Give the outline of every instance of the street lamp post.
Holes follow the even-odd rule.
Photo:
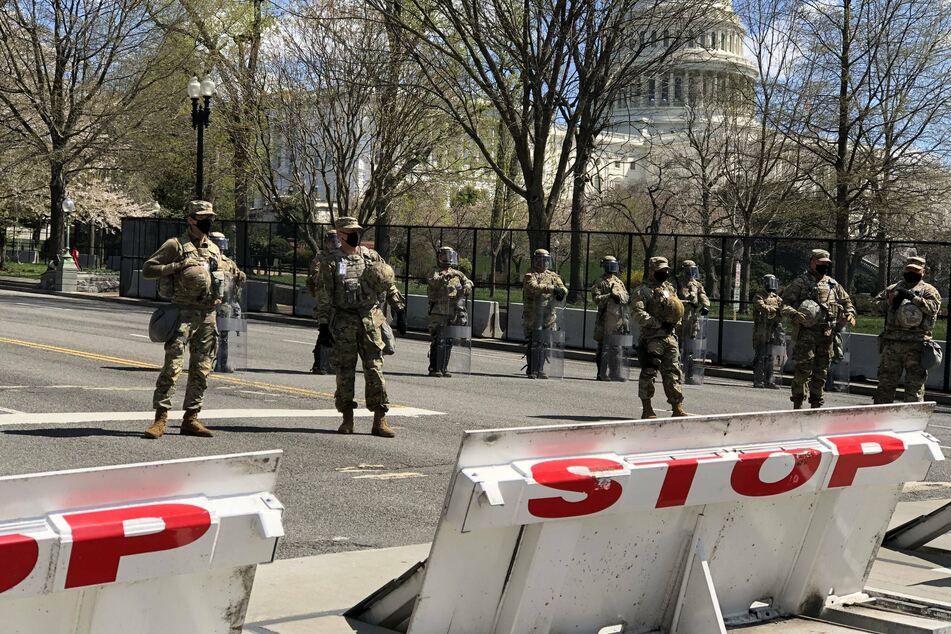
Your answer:
[[[210,118],[210,100],[215,91],[215,83],[208,77],[199,82],[198,77],[193,77],[189,83],[187,91],[192,103],[192,126],[197,132],[196,184],[195,189],[195,199],[203,200],[203,130],[208,127]],[[203,101],[203,105],[199,105],[200,97]]]
[[[68,196],[62,201],[62,209],[64,213],[64,221],[66,234],[65,245],[66,251],[70,252],[70,240],[71,216],[75,210],[76,206],[75,201]]]

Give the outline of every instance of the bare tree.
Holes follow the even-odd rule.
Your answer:
[[[51,257],[63,249],[64,223],[62,201],[71,178],[89,167],[99,167],[104,159],[123,149],[122,137],[137,128],[153,110],[166,106],[163,98],[151,90],[173,65],[167,60],[163,37],[149,17],[144,0],[86,0],[77,3],[64,0],[10,0],[0,7],[0,102],[2,126],[17,137],[18,145],[48,170],[50,233],[46,254]]]

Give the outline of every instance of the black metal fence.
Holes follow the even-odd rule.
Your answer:
[[[122,251],[121,239],[118,230],[97,227],[82,223],[73,223],[70,233],[69,246],[70,250],[75,249],[79,252],[80,266],[85,270],[119,270]],[[8,261],[26,264],[46,264],[46,242],[41,233],[33,228],[13,226],[4,247],[4,256]]]
[[[876,335],[883,329],[883,318],[874,310],[872,300],[885,286],[900,279],[906,256],[916,254],[928,259],[927,278],[946,298],[935,332],[936,339],[947,340],[947,297],[951,295],[951,242],[886,240],[836,240],[827,238],[739,236],[731,235],[649,234],[594,231],[573,234],[569,231],[552,230],[538,236],[534,245],[527,230],[466,227],[389,226],[367,229],[364,243],[373,244],[394,268],[405,295],[425,294],[425,278],[436,263],[436,251],[440,245],[450,245],[460,253],[460,265],[475,283],[475,299],[496,302],[502,326],[501,339],[520,339],[521,332],[509,327],[509,311],[521,301],[522,278],[530,267],[531,252],[537,245],[550,249],[555,267],[569,286],[569,307],[581,309],[579,347],[588,348],[593,344],[583,333],[590,331],[593,309],[588,289],[602,274],[599,262],[604,255],[615,255],[622,263],[621,275],[631,288],[641,281],[646,261],[655,254],[669,258],[674,276],[679,277],[681,261],[689,259],[696,261],[712,304],[711,317],[716,319],[716,358],[724,363],[724,328],[729,322],[749,320],[749,305],[765,274],[772,273],[785,285],[805,269],[811,248],[827,248],[848,286],[860,316],[854,332]],[[229,238],[231,254],[252,282],[260,282],[263,310],[288,314],[301,314],[299,304],[306,295],[307,268],[328,226],[279,222],[219,221],[216,228]],[[166,239],[184,232],[185,222],[131,218],[122,224],[121,294],[154,296],[154,285],[142,284],[139,274],[142,263]],[[944,390],[951,388],[950,364],[944,364]],[[573,237],[576,256],[574,267],[571,259]]]

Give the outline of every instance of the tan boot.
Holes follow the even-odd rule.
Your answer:
[[[163,408],[157,408],[155,414],[155,418],[153,424],[148,428],[144,434],[144,437],[150,439],[159,439],[165,432],[168,419],[168,410]]]
[[[395,437],[395,433],[388,424],[385,418],[385,410],[379,408],[374,411],[373,427],[371,431],[372,435],[387,438],[391,438]]]
[[[642,399],[642,403],[643,409],[641,417],[643,419],[653,419],[657,418],[656,414],[653,409],[650,399]]]
[[[672,404],[672,417],[686,417],[691,415],[685,411],[683,407],[682,403]]]
[[[342,424],[338,428],[337,433],[342,434],[353,434],[354,430],[354,416],[353,409],[347,409],[342,412],[343,420]]]
[[[198,416],[199,410],[186,410],[183,419],[180,432],[182,435],[211,438],[214,434],[198,420]]]

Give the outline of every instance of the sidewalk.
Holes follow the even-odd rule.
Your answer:
[[[244,634],[383,634],[390,631],[349,621],[340,614],[429,555],[429,543],[393,548],[363,550],[278,561],[258,568],[244,628]],[[918,552],[904,552],[881,549],[872,567],[866,588],[883,593],[916,597],[951,608],[951,568],[951,536],[945,535]],[[895,526],[949,503],[949,498],[899,503],[891,522]],[[761,626],[763,631],[774,631],[775,626]],[[835,628],[821,631],[853,631]],[[800,631],[816,631],[808,627]]]
[[[0,276],[0,289],[13,290],[48,295],[108,302],[133,306],[158,307],[164,303],[148,299],[121,297],[114,293],[103,294],[97,293],[77,293],[39,290],[34,280],[4,276]],[[281,314],[248,312],[247,318],[254,321],[292,325],[315,330],[315,324],[313,319],[304,318]],[[524,343],[491,339],[473,338],[472,343],[473,348],[493,350],[524,354]],[[752,382],[753,374],[751,369],[717,366],[707,366],[705,372],[706,376]],[[594,363],[594,351],[566,349],[564,355],[566,359]],[[854,382],[850,384],[850,393],[872,397],[876,389],[876,384]],[[951,406],[951,394],[928,391],[924,400],[933,401],[941,405]],[[428,342],[430,337],[427,333],[411,331],[401,338]]]

